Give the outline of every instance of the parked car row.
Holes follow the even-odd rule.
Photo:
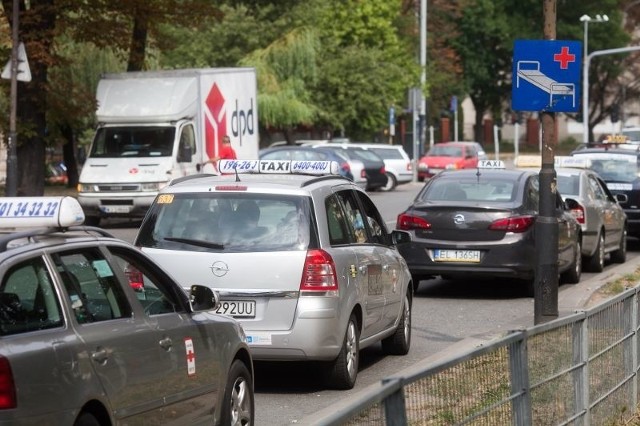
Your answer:
[[[408,155],[401,145],[362,143],[328,143],[322,140],[315,143],[308,141],[303,144],[289,145],[279,145],[263,149],[259,153],[259,159],[264,160],[271,160],[338,161],[342,175],[348,178],[366,190],[371,191],[379,190],[386,191],[391,191],[398,185],[411,182],[413,178],[412,165]]]

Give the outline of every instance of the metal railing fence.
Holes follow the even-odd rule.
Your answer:
[[[640,345],[638,338],[640,290],[633,288],[597,306],[544,324],[513,332],[475,348],[435,363],[420,371],[406,376],[388,378],[347,406],[318,421],[316,425],[513,425],[519,426],[572,425],[584,426],[621,424],[634,416],[638,402],[638,356]]]

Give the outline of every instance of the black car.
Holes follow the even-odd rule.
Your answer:
[[[589,160],[589,168],[597,173],[605,182],[610,192],[615,195],[627,216],[627,235],[636,238],[640,238],[640,168],[639,164],[640,154],[640,145],[630,144],[619,145],[611,144],[603,144],[596,147],[583,148],[575,151],[570,155]]]
[[[305,147],[294,145],[289,146],[279,146],[263,149],[259,151],[259,160],[285,160],[308,161],[336,161],[339,165],[339,173],[353,182],[354,178],[348,161],[344,156],[331,150],[319,150],[309,147]]]
[[[538,216],[539,185],[537,172],[530,170],[482,169],[472,169],[443,171],[429,180],[409,207],[398,216],[396,228],[413,233],[411,242],[399,245],[399,250],[406,260],[413,277],[416,290],[420,280],[439,275],[445,278],[510,278],[524,282],[527,293],[532,296],[537,254],[535,243],[534,226]],[[579,283],[582,268],[580,241],[580,226],[567,208],[560,195],[556,193],[556,216],[558,223],[558,266],[564,282]]]
[[[366,188],[368,191],[378,190],[386,186],[388,178],[386,174],[386,170],[384,160],[378,155],[372,151],[347,144],[333,145],[335,144],[325,144],[321,145],[315,145],[313,148],[324,151],[332,151],[337,152],[351,160],[360,161],[364,166],[364,172],[367,181]]]

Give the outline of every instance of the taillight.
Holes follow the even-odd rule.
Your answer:
[[[380,173],[384,175],[385,173],[386,175],[386,169],[384,165],[382,168],[381,166]]]
[[[347,162],[343,162],[341,165],[341,168],[345,174],[350,172],[351,171],[350,166]]]
[[[400,230],[428,229],[431,228],[431,224],[426,220],[422,218],[402,213],[397,218],[396,228]]]
[[[9,409],[16,408],[17,404],[15,386],[12,371],[8,359],[4,357],[0,357],[0,409]]]
[[[584,207],[578,204],[570,210],[572,215],[576,219],[578,223],[583,224],[585,224],[585,216]]]
[[[305,295],[321,293],[323,295],[338,296],[338,282],[333,259],[326,251],[317,249],[307,251],[300,287],[301,295]]]
[[[143,274],[138,270],[134,266],[128,265],[125,269],[125,274],[132,289],[137,292],[144,292],[144,285]]]
[[[406,170],[408,171],[412,171],[412,165],[409,161],[406,165]]]
[[[361,171],[361,178],[362,178],[366,179],[367,175],[366,177],[366,172],[363,168]]]
[[[535,222],[535,217],[531,216],[516,216],[495,220],[489,227],[490,230],[496,230],[509,232],[513,232],[517,233],[524,232]]]

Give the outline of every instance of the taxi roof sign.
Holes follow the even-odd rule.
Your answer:
[[[0,229],[5,229],[48,227],[62,228],[71,226],[82,225],[85,219],[83,210],[76,198],[68,196],[61,196],[57,197],[0,197]]]
[[[480,169],[506,169],[504,161],[500,160],[479,160],[478,163],[477,167]]]
[[[337,162],[333,161],[309,161],[287,160],[219,160],[218,165],[218,170],[224,174],[245,174],[249,173],[270,174],[296,174],[319,175],[339,175],[339,166]]]
[[[517,168],[540,168],[542,163],[540,155],[518,155],[514,160],[514,166]]]

